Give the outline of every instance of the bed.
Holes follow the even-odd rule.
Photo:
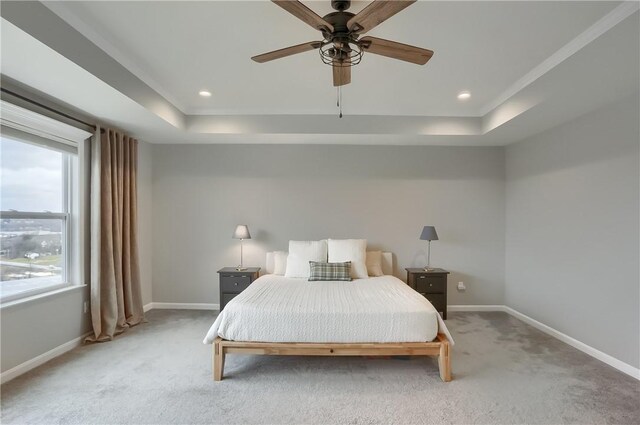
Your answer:
[[[225,354],[305,355],[326,356],[426,355],[438,357],[441,380],[447,382],[451,380],[450,347],[453,342],[444,322],[433,306],[424,298],[400,280],[390,274],[391,253],[385,253],[384,276],[359,279],[349,282],[309,282],[304,279],[267,274],[257,279],[245,290],[227,304],[207,333],[203,343],[213,344],[213,374],[216,381],[222,380]]]

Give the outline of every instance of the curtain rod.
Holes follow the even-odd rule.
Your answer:
[[[3,87],[0,87],[1,91],[15,97],[44,109],[48,111],[64,117],[71,120],[75,121],[93,129],[97,129],[96,125],[88,123],[82,120],[48,106],[41,103],[33,100],[26,97]],[[101,133],[104,133],[105,130],[101,128]]]

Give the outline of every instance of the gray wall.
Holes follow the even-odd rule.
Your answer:
[[[519,311],[576,339],[615,357],[637,368],[640,364],[639,245],[639,114],[638,94],[506,148],[506,304]]]
[[[88,298],[88,286],[75,288],[70,291],[2,308],[0,325],[1,337],[0,369],[4,372],[44,353],[83,335],[91,329],[89,314],[83,314],[83,301]]]
[[[287,250],[288,239],[367,238],[371,247],[396,253],[396,275],[405,280],[404,267],[425,265],[426,242],[417,240],[423,225],[435,225],[442,240],[432,243],[432,264],[451,270],[449,304],[503,304],[504,271],[504,152],[501,148],[352,146],[153,145],[153,301],[158,302],[219,303],[217,269],[239,264],[239,241],[230,238],[237,223],[248,223],[253,239],[245,243],[245,265],[264,266],[266,250]],[[460,279],[469,287],[465,293],[459,293],[453,288]]]

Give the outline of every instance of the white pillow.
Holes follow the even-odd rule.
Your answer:
[[[276,251],[273,253],[274,259],[274,263],[273,274],[278,275],[284,275],[286,271],[287,259],[288,253],[284,251]]]
[[[328,239],[328,261],[332,263],[335,262],[342,262],[351,261],[351,277],[356,279],[368,277],[366,263],[366,249],[367,241],[364,239],[354,239],[338,240]]]
[[[366,251],[366,264],[368,275],[376,277],[384,275],[382,268],[382,251]]]
[[[327,262],[327,240],[320,241],[289,241],[289,252],[286,265],[285,277],[292,277],[309,278],[310,272],[310,268],[309,261]]]

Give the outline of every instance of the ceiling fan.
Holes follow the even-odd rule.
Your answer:
[[[375,0],[357,14],[347,12],[351,4],[351,0],[331,0],[331,5],[336,11],[321,17],[298,0],[271,0],[276,4],[322,33],[323,40],[309,42],[277,50],[252,57],[254,61],[261,63],[312,50],[318,49],[323,63],[333,66],[333,85],[339,87],[351,83],[351,67],[360,63],[364,52],[372,53],[421,65],[427,64],[434,51],[370,36],[360,37],[365,33],[412,4],[417,0]]]

